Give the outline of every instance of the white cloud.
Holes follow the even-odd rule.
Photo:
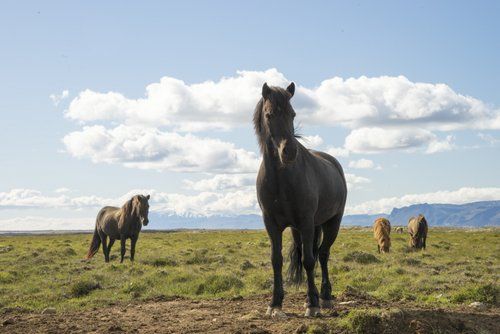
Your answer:
[[[54,218],[34,216],[26,216],[24,217],[20,217],[5,219],[0,219],[0,231],[32,231],[55,230],[92,230],[95,224],[95,217],[83,218]]]
[[[52,101],[55,106],[57,107],[61,101],[69,97],[69,92],[68,90],[64,90],[59,94],[51,94],[49,97]]]
[[[200,191],[221,191],[231,189],[240,189],[244,187],[255,187],[256,179],[256,174],[217,174],[212,177],[199,180],[195,181],[191,180],[184,180],[184,183],[187,189],[191,190]]]
[[[413,152],[417,150],[430,154],[455,149],[454,136],[449,135],[441,141],[438,136],[427,130],[415,128],[391,128],[371,127],[369,128],[360,128],[354,130],[346,137],[344,146],[346,150],[356,153],[379,153],[398,150],[402,151]]]
[[[484,188],[464,187],[457,190],[451,191],[441,191],[419,194],[410,194],[399,197],[393,197],[383,198],[376,200],[369,201],[356,205],[348,207],[346,211],[349,214],[366,214],[389,213],[394,208],[399,208],[415,204],[427,203],[432,204],[461,204],[478,201],[499,200],[500,198],[500,188]]]
[[[349,150],[343,147],[336,147],[330,146],[324,151],[327,153],[335,157],[348,157],[350,152],[349,151]]]
[[[210,81],[189,85],[182,81],[171,77],[162,77],[159,82],[151,84],[146,87],[146,97],[137,99],[130,99],[117,92],[100,93],[89,90],[82,91],[70,104],[66,116],[71,119],[86,122],[114,120],[130,124],[146,124],[152,126],[168,126],[185,131],[195,131],[210,128],[229,128],[239,124],[249,124],[253,114],[253,110],[260,96],[263,83],[282,86],[288,83],[285,77],[274,68],[263,72],[253,71],[238,71],[236,77],[225,77],[216,82]]]
[[[398,149],[401,150],[411,150],[421,146],[426,145],[434,140],[435,136],[429,131],[418,129],[386,129],[378,127],[371,128],[362,128],[354,130],[345,138],[345,148],[356,153],[376,153]]]
[[[42,194],[40,191],[31,189],[21,189],[17,188],[4,192],[0,192],[0,208],[81,208],[96,207],[102,205],[103,203],[108,204],[111,200],[96,196],[81,196],[71,197],[64,195],[51,196]]]
[[[437,84],[412,82],[403,76],[394,77],[384,76],[371,78],[363,77],[345,79],[337,77],[325,80],[316,87],[310,88],[298,85],[294,99],[294,105],[298,112],[298,119],[307,124],[332,125],[341,124],[348,128],[382,126],[417,126],[432,130],[450,131],[454,129],[477,128],[500,128],[500,110],[492,108],[475,98],[458,94],[445,84]],[[235,76],[222,78],[218,81],[209,81],[193,84],[188,84],[176,78],[162,77],[159,82],[147,85],[145,97],[137,99],[130,99],[117,92],[102,93],[86,90],[80,93],[70,104],[66,116],[71,119],[86,122],[113,120],[130,124],[147,124],[157,126],[170,126],[176,129],[194,131],[209,128],[228,128],[243,124],[250,124],[253,110],[260,96],[262,84],[266,82],[272,85],[286,86],[290,81],[276,69],[270,69],[266,71],[238,71]]]
[[[67,118],[77,121],[83,126],[81,130],[67,134],[63,140],[67,152],[76,157],[89,159],[96,163],[114,163],[136,168],[189,172],[234,173],[256,171],[259,158],[255,153],[237,147],[232,143],[213,138],[204,138],[181,132],[193,132],[209,129],[229,129],[243,125],[250,125],[254,107],[259,99],[263,82],[284,87],[289,83],[288,79],[275,68],[264,71],[238,71],[236,75],[218,80],[189,84],[172,77],[162,77],[159,82],[148,85],[144,97],[136,99],[129,98],[117,92],[100,93],[88,89],[79,93],[71,102],[65,114]],[[452,135],[440,140],[433,131],[446,131],[470,128],[500,128],[500,111],[474,98],[458,94],[444,84],[415,83],[402,76],[395,77],[382,76],[373,78],[364,77],[344,79],[336,77],[323,81],[317,87],[309,88],[298,85],[293,101],[300,123],[327,126],[340,125],[352,130],[345,139],[344,147],[327,147],[326,152],[338,157],[347,157],[351,153],[377,153],[395,150],[412,151],[418,150],[424,153],[436,153],[454,148]],[[317,136],[305,136],[302,141],[307,147],[316,148],[323,144],[323,139]],[[70,94],[66,91],[60,94],[51,96],[56,104]]]
[[[312,136],[303,136],[299,138],[299,141],[306,147],[310,149],[315,149],[322,145],[324,141],[319,135],[316,135]]]
[[[436,139],[435,140],[430,142],[428,147],[427,148],[426,153],[430,154],[447,151],[453,150],[455,147],[454,140],[454,136],[450,135],[448,135],[444,140],[440,140]]]
[[[362,188],[362,185],[366,184],[371,182],[371,180],[367,178],[348,173],[345,173],[346,180],[348,189],[349,190],[359,189]]]
[[[500,139],[497,138],[489,134],[482,133],[478,133],[478,137],[489,144],[490,146],[494,146],[500,143]]]
[[[108,163],[118,163],[127,167],[188,172],[226,172],[230,173],[253,172],[258,168],[259,159],[256,153],[237,148],[234,144],[211,138],[202,138],[189,134],[183,135],[173,132],[161,131],[157,129],[137,126],[120,125],[110,130],[101,125],[85,126],[81,131],[73,132],[65,136],[63,140],[67,151],[72,155],[78,158],[88,158],[97,163],[103,162]]]
[[[55,189],[54,192],[60,194],[66,193],[70,192],[70,189],[65,187],[62,187]]]
[[[375,168],[375,165],[373,161],[371,160],[362,158],[362,159],[350,161],[348,165],[350,168],[361,169],[370,169]]]

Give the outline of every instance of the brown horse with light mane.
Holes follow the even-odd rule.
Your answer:
[[[390,249],[391,243],[390,236],[391,226],[389,221],[385,218],[379,218],[375,220],[373,225],[374,237],[377,241],[378,247],[378,253],[388,253]]]
[[[97,216],[95,229],[90,247],[86,258],[90,260],[97,252],[102,242],[105,262],[109,262],[109,256],[111,248],[116,240],[120,240],[121,244],[121,262],[123,262],[126,249],[125,247],[126,239],[131,238],[130,260],[134,260],[136,242],[142,227],[148,224],[149,203],[150,195],[145,196],[141,195],[136,195],[124,204],[121,208],[108,206],[101,209]],[[109,236],[109,244],[106,243]]]

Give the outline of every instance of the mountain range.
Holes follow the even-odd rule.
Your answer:
[[[371,226],[374,220],[378,217],[384,217],[388,218],[393,226],[398,225],[406,225],[410,217],[415,216],[421,213],[425,216],[430,226],[471,227],[500,226],[500,201],[484,201],[457,205],[453,204],[417,204],[400,208],[394,208],[390,214],[370,214],[346,215],[343,219],[342,226]],[[264,228],[261,216],[252,214],[231,216],[191,216],[167,215],[155,213],[151,213],[149,229],[260,229]]]

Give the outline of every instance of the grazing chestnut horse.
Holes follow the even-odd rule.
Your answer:
[[[426,241],[428,230],[428,224],[425,218],[421,213],[416,217],[410,218],[408,225],[408,230],[410,237],[409,243],[410,247],[418,250],[423,248],[425,251],[426,245]]]
[[[101,209],[97,216],[95,229],[90,247],[87,255],[87,259],[93,258],[102,242],[105,262],[109,262],[109,256],[111,248],[116,240],[120,240],[121,246],[121,263],[123,262],[126,249],[125,247],[126,239],[131,238],[130,260],[134,261],[135,248],[142,226],[148,225],[148,216],[150,195],[145,196],[141,195],[136,195],[124,204],[121,208],[108,206]],[[109,236],[109,244],[106,243]]]
[[[320,313],[320,298],[322,307],[331,307],[332,291],[327,268],[330,249],[337,236],[344,211],[347,194],[346,180],[340,163],[333,157],[323,152],[309,150],[300,144],[295,133],[294,122],[295,112],[290,103],[296,87],[292,82],[286,90],[278,87],[270,87],[264,83],[262,90],[262,97],[256,107],[254,115],[254,127],[263,158],[257,177],[257,196],[262,211],[264,223],[271,242],[272,252],[271,257],[274,275],[273,297],[267,311],[268,316],[283,316],[282,305],[284,295],[282,273],[283,258],[282,253],[282,234],[286,227],[291,227],[293,242],[290,255],[289,279],[298,285],[302,280],[302,267],[306,271],[308,283],[306,316],[314,316]],[[314,268],[318,256],[322,271],[321,293],[319,295],[314,280]],[[323,237],[320,245],[321,233]]]
[[[373,224],[374,236],[377,242],[378,246],[378,253],[389,253],[391,244],[390,236],[391,226],[389,220],[385,218],[377,218]]]

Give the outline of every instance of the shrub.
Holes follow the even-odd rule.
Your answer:
[[[101,287],[99,283],[100,282],[89,280],[81,280],[73,283],[70,288],[70,292],[73,297],[81,297],[90,294],[93,290],[100,289]]]
[[[358,263],[363,264],[377,263],[380,262],[377,257],[372,254],[360,251],[355,251],[349,253],[343,257],[343,261],[346,262],[354,262]]]
[[[144,284],[137,282],[131,282],[122,290],[126,293],[129,294],[134,298],[136,298],[142,295],[142,293],[146,290],[146,286]]]
[[[197,289],[196,294],[215,294],[231,290],[232,289],[239,289],[243,288],[244,284],[240,279],[234,276],[226,275],[211,275],[207,277],[204,283],[200,284]]]
[[[499,303],[500,288],[497,285],[491,284],[482,285],[473,287],[465,288],[455,294],[451,297],[451,301],[459,303],[468,302],[482,302],[491,304],[497,306]]]
[[[374,333],[372,334],[380,333],[380,329],[381,319],[380,315],[373,311],[367,310],[352,310],[346,317],[341,320],[341,326],[355,333],[364,333],[362,334]]]

